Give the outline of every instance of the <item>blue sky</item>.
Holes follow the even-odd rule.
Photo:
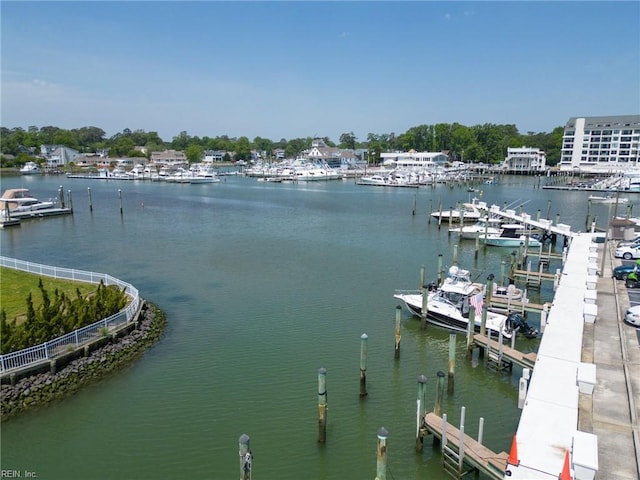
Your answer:
[[[520,132],[549,132],[573,116],[639,114],[640,110],[640,2],[526,2],[376,2],[242,2],[100,2],[16,2],[1,1],[1,125],[7,128],[50,125],[69,129],[92,125],[104,129],[108,137],[126,128],[157,132],[165,142],[184,131],[193,136],[265,137],[274,140],[324,135],[337,142],[342,133],[353,132],[361,142],[370,133],[403,133],[414,125],[457,122],[468,126],[487,123],[516,125]]]

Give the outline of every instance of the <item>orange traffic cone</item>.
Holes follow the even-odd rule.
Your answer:
[[[517,448],[517,441],[515,433],[512,440],[512,443],[510,453],[507,460],[507,463],[516,466],[518,466],[520,462],[519,463]]]
[[[563,467],[561,472],[558,478],[558,480],[571,480],[570,466],[569,451],[566,451],[565,454]]]

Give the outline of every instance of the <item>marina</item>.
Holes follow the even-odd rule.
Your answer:
[[[3,467],[38,471],[40,477],[73,478],[119,477],[124,472],[135,478],[230,478],[238,473],[238,436],[250,435],[255,473],[266,478],[299,478],[295,465],[304,464],[307,479],[374,478],[376,433],[382,425],[388,430],[388,465],[395,478],[445,478],[440,450],[427,448],[417,455],[414,446],[415,386],[418,375],[425,374],[427,405],[434,400],[436,371],[447,370],[449,331],[429,326],[424,330],[412,315],[401,315],[401,356],[394,361],[393,343],[394,289],[409,282],[423,264],[430,279],[436,277],[436,258],[441,254],[448,268],[457,249],[458,262],[482,280],[510,263],[511,249],[488,249],[475,253],[471,242],[457,244],[448,231],[428,222],[429,203],[454,205],[467,191],[441,186],[424,189],[363,189],[352,181],[274,184],[236,175],[226,182],[187,190],[177,184],[149,182],[71,182],[64,186],[74,192],[74,214],[2,231],[2,255],[43,263],[106,272],[133,284],[145,299],[158,304],[167,314],[169,325],[164,338],[130,367],[61,402],[6,422],[2,427]],[[475,436],[479,418],[486,419],[482,444],[492,452],[508,452],[516,431],[521,472],[535,463],[534,443],[527,444],[528,433],[517,405],[522,366],[515,364],[510,372],[494,372],[465,360],[462,337],[458,341],[455,389],[441,405],[452,424],[459,423],[460,407],[467,406],[467,434]],[[586,192],[537,191],[534,178],[503,179],[482,196],[487,205],[516,202],[527,189],[532,193],[528,211],[549,210],[554,221],[528,219],[552,233],[584,230]],[[329,408],[326,443],[317,443],[317,370],[326,367]],[[37,196],[58,189],[60,178],[28,176],[2,179],[6,188],[26,186]],[[362,333],[369,337],[368,396],[359,399],[357,351]],[[597,384],[592,397],[599,448],[610,455],[603,418],[596,413],[605,391]],[[524,354],[551,352],[539,339],[517,338],[513,347]],[[554,297],[553,281],[528,294],[533,305]],[[634,474],[634,461],[612,457],[597,465],[602,473],[612,461]],[[552,454],[548,468],[556,479],[562,467],[563,454]],[[541,399],[537,383],[535,365],[530,400]],[[592,214],[605,219],[609,206],[592,206]],[[624,453],[633,452],[632,433],[625,435]],[[546,273],[555,272],[561,259],[552,256]],[[109,455],[92,447],[98,434]],[[528,321],[540,327],[540,313],[529,312]],[[34,458],[27,453],[35,440],[41,454]],[[80,193],[91,187],[92,209]],[[594,325],[584,330],[603,327],[602,312]],[[559,255],[563,247],[560,240],[552,250]],[[560,314],[550,310],[549,325]],[[613,281],[604,271],[600,280]],[[59,462],[60,455],[67,455],[68,463]],[[417,193],[415,215],[411,209]]]

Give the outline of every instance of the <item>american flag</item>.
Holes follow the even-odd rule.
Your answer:
[[[484,301],[484,297],[482,293],[478,293],[470,298],[470,303],[475,309],[475,314],[476,316],[480,316],[482,314],[482,310]]]

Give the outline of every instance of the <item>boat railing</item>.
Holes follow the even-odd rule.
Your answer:
[[[131,322],[140,308],[141,300],[137,289],[130,284],[106,274],[45,265],[0,256],[0,266],[48,277],[97,284],[102,281],[105,285],[116,285],[130,297],[131,301],[124,309],[113,315],[39,345],[6,354],[0,356],[0,373],[4,374],[10,371],[15,372],[51,360],[104,336],[120,326]]]

